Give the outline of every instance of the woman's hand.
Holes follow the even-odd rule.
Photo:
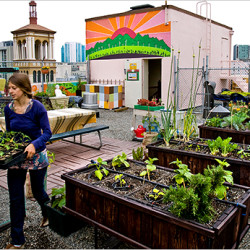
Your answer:
[[[33,144],[29,144],[25,149],[24,152],[28,152],[27,157],[27,159],[32,159],[32,158],[36,152],[35,148]]]

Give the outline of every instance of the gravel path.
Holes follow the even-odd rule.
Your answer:
[[[26,249],[95,249],[94,230],[92,226],[86,225],[83,228],[67,237],[62,237],[50,230],[49,227],[41,228],[39,226],[41,218],[40,209],[37,203],[28,199],[26,201],[26,219],[24,229],[26,237],[26,241],[25,245]],[[111,126],[109,130],[102,131],[102,136],[114,138],[122,140],[131,140],[132,138],[131,126],[132,120],[132,108],[121,112],[117,112],[106,110],[100,110],[100,118],[97,119],[97,124],[103,124]],[[0,224],[8,220],[9,216],[8,199],[8,191],[0,187]],[[98,248],[109,248],[105,242],[111,237],[98,229]],[[0,233],[0,248],[3,249],[10,240],[10,228]],[[239,247],[241,249],[250,249],[250,233],[248,229],[248,232],[242,241]],[[132,247],[129,245],[122,243],[115,248],[125,249]],[[141,123],[138,117],[137,125]]]

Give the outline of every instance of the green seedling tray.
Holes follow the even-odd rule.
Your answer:
[[[164,109],[164,106],[150,106],[138,105],[134,105],[134,109],[145,110],[153,111],[158,110]]]

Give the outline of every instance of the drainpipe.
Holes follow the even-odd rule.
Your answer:
[[[229,54],[229,69],[231,69],[231,59],[232,61],[231,57],[232,53],[231,54],[232,46],[232,37],[234,33],[233,29],[232,31],[231,29],[229,32],[229,49],[230,47]],[[231,75],[231,70],[229,70],[229,75]]]
[[[90,84],[90,65],[89,56],[88,54],[87,61],[87,84]]]

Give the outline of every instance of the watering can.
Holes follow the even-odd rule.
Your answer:
[[[145,129],[142,125],[138,125],[138,128],[137,129],[133,129],[133,130],[135,134],[136,138],[140,139],[144,138],[143,133],[146,132],[146,127]]]

